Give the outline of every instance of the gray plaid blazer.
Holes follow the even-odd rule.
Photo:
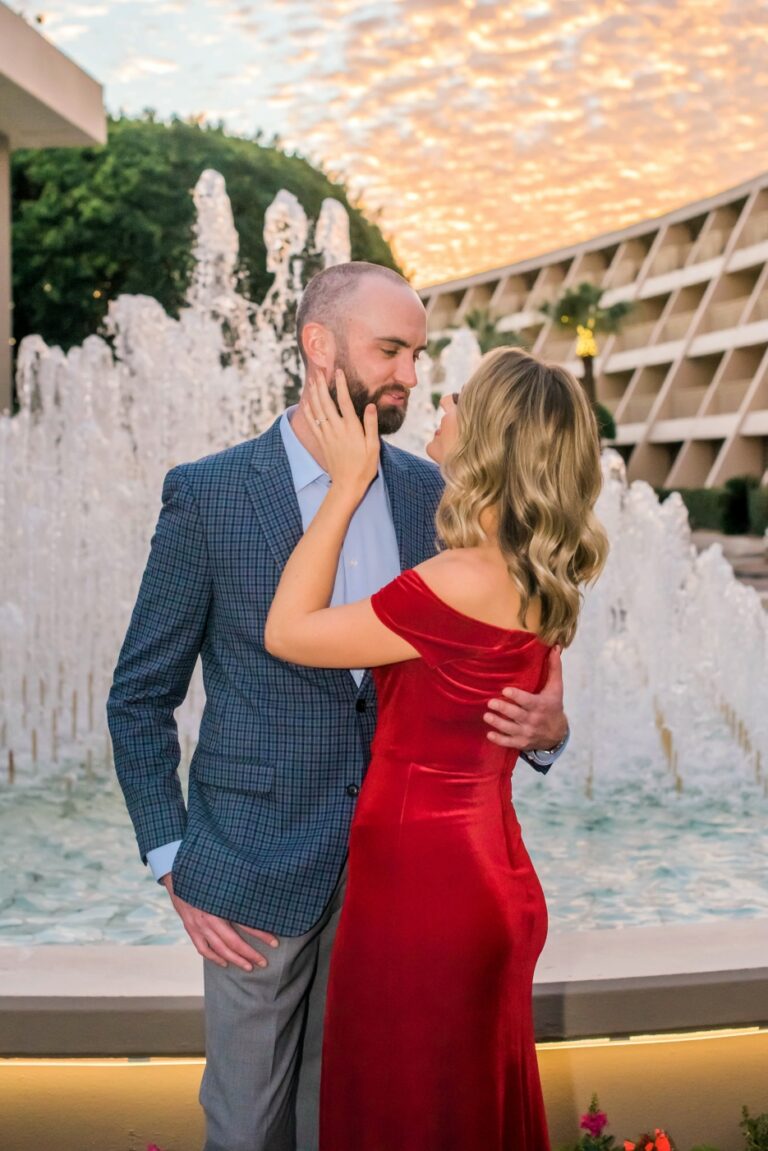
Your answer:
[[[347,670],[312,669],[280,662],[263,649],[263,628],[282,568],[300,537],[303,525],[277,421],[263,436],[199,461],[174,468],[165,479],[162,507],[143,580],[115,672],[107,709],[116,767],[142,855],[168,842],[183,840],[173,868],[174,889],[186,902],[236,922],[286,935],[303,934],[317,921],[329,899],[344,863],[355,796],[365,773],[377,711],[370,673],[358,688]],[[404,571],[435,554],[434,515],[443,487],[435,465],[384,444],[381,459]],[[202,658],[206,702],[191,767],[187,810],[177,774],[180,753],[174,711],[184,699],[198,655]]]

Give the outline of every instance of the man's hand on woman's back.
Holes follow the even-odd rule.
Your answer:
[[[486,722],[493,730],[488,733],[488,738],[503,746],[524,751],[553,748],[562,742],[568,732],[568,723],[563,708],[563,682],[560,649],[556,647],[550,651],[547,680],[539,693],[530,693],[514,687],[505,688],[500,699],[491,699],[485,717]]]

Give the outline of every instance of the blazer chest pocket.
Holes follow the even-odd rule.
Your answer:
[[[195,758],[192,773],[195,780],[203,784],[226,790],[230,790],[265,796],[272,792],[275,780],[275,764],[251,760],[235,760],[199,751]]]

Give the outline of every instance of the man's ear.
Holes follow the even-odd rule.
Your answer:
[[[323,372],[327,380],[329,380],[336,361],[336,349],[334,337],[330,330],[318,322],[310,322],[304,325],[302,333],[302,341],[303,349],[307,358],[309,369],[318,369]]]

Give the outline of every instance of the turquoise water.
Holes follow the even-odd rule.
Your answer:
[[[593,784],[591,797],[565,759],[542,778],[520,763],[515,775],[515,800],[527,844],[547,895],[551,930],[598,929],[768,916],[768,801],[761,786],[743,781],[728,784],[725,770],[722,787],[687,785],[679,795],[664,772],[654,775],[647,765],[637,764],[637,772],[622,771],[622,778]],[[132,831],[117,785],[74,770],[55,776],[43,784],[0,787],[0,836],[5,864],[0,875],[0,945],[119,942],[129,944],[174,943],[186,938],[163,889],[157,887],[138,858]]]
[[[641,926],[768,916],[768,800],[762,787],[730,782],[724,771],[721,791],[687,782],[682,793],[676,793],[667,774],[638,771],[638,776],[593,786],[591,798],[582,784],[568,780],[566,764],[559,779],[532,777],[532,773],[516,772],[515,797],[524,836],[547,896],[552,927],[570,930]]]

